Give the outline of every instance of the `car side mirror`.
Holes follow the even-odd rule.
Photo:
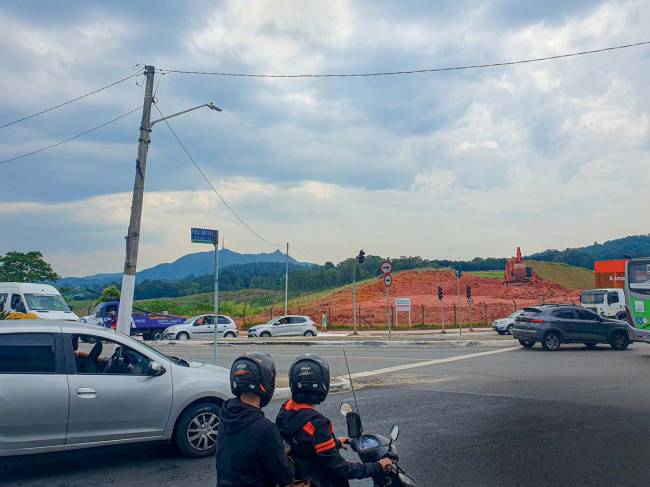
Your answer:
[[[165,370],[163,366],[159,363],[154,361],[151,361],[148,366],[147,375],[154,376],[159,376],[164,374]]]
[[[396,424],[394,424],[391,428],[390,433],[390,437],[391,441],[396,441],[399,435],[399,426]]]

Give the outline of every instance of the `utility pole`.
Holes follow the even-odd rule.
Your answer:
[[[136,163],[136,169],[128,233],[126,239],[126,254],[119,306],[118,315],[117,331],[130,336],[133,302],[136,274],[139,239],[148,148],[150,143],[151,121],[151,112],[155,67],[148,64],[145,68],[146,83],[142,117],[140,129],[138,152]]]
[[[217,365],[218,355],[218,342],[219,310],[219,235],[219,231],[215,229],[215,239],[214,244],[215,248],[214,267],[214,361]]]
[[[288,313],[288,284],[289,262],[289,244],[287,241],[286,246],[286,255],[285,278],[285,291],[284,310],[284,314],[287,315]]]

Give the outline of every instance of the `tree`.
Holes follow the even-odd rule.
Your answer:
[[[37,251],[33,251],[24,253],[15,251],[11,251],[0,257],[0,281],[9,282],[46,282],[59,280],[60,276],[54,271],[50,264],[45,261],[41,252]]]
[[[119,301],[120,297],[120,290],[114,285],[106,287],[101,291],[101,295],[95,300],[95,305],[103,302],[110,301]]]

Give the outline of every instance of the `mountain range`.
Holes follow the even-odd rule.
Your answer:
[[[138,283],[147,280],[167,280],[171,281],[181,279],[193,275],[198,276],[213,273],[214,265],[214,252],[208,251],[189,254],[185,255],[170,263],[162,263],[149,268],[138,271],[137,276]],[[227,249],[223,249],[218,252],[220,269],[239,264],[274,262],[286,263],[286,255],[278,250],[271,253],[243,254]],[[121,273],[104,273],[81,277],[66,277],[57,282],[58,287],[96,287],[115,282],[121,282],[122,277]],[[314,265],[309,263],[299,262],[289,256],[289,263],[305,266]]]

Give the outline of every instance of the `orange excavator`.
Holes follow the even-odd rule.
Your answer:
[[[515,257],[508,258],[506,262],[506,268],[504,274],[504,284],[522,284],[530,281],[532,274],[532,267],[526,266],[521,253],[520,247],[518,245]]]

